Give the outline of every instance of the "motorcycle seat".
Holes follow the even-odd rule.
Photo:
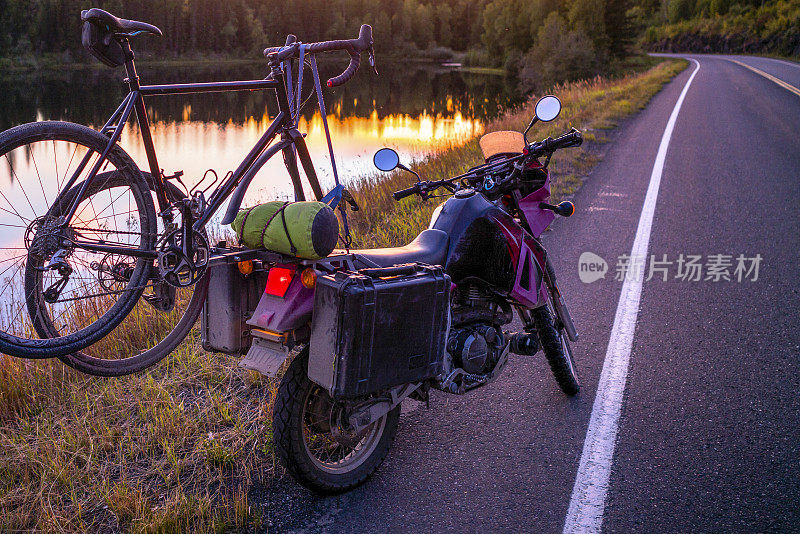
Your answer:
[[[427,229],[422,232],[410,243],[401,247],[350,251],[358,268],[389,267],[395,265],[416,262],[434,265],[443,265],[447,254],[449,237],[446,232],[436,229]]]

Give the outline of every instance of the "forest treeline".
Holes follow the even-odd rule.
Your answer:
[[[653,24],[645,17],[638,24],[644,28],[642,42],[649,50],[662,51],[741,53],[772,54],[796,57],[800,56],[800,0],[734,2],[730,0],[673,0],[664,6],[657,19],[666,20],[666,24]],[[633,11],[631,15],[636,19],[645,14]]]
[[[377,52],[384,57],[417,57],[442,60],[455,56],[463,57],[468,64],[500,67],[517,74],[525,87],[607,73],[631,54],[632,47],[643,44],[654,49],[679,49],[686,34],[703,35],[704,51],[733,51],[729,45],[744,42],[748,51],[758,52],[760,47],[776,53],[797,54],[800,19],[800,0],[286,0],[266,2],[259,0],[0,0],[0,58],[15,65],[47,56],[58,63],[90,61],[80,45],[80,10],[92,7],[102,7],[119,16],[151,22],[164,30],[164,37],[138,37],[135,48],[140,57],[154,58],[225,56],[257,59],[263,47],[282,43],[287,33],[296,33],[303,42],[355,37],[362,22],[373,25]],[[727,50],[720,42],[714,35],[727,35]]]

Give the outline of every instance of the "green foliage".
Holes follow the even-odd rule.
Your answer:
[[[178,57],[216,57],[257,58],[264,47],[282,43],[289,32],[306,42],[355,36],[361,23],[372,24],[378,56],[412,57],[442,62],[460,56],[468,66],[499,67],[512,74],[524,69],[523,90],[534,90],[533,83],[547,83],[609,72],[614,63],[627,56],[636,31],[658,8],[658,0],[285,0],[267,3],[260,0],[163,0],[156,2],[137,0],[0,0],[0,58],[11,59],[11,66],[25,68],[76,61],[93,61],[80,45],[80,10],[93,6],[107,9],[118,16],[150,22],[164,30],[164,37],[142,36],[133,43],[138,57],[161,60]],[[561,34],[554,33],[554,21],[558,21]],[[668,2],[690,2],[696,0],[664,0]],[[710,3],[722,0],[698,0]],[[536,72],[538,62],[543,72]],[[631,23],[635,15],[638,26]]]
[[[89,60],[82,50],[80,40],[81,30],[80,11],[92,7],[101,7],[121,17],[151,22],[164,31],[164,37],[143,37],[136,39],[135,50],[141,56],[176,56],[220,54],[257,57],[265,47],[281,44],[288,33],[294,33],[304,42],[355,37],[361,24],[367,23],[373,26],[377,50],[383,54],[401,55],[408,50],[425,50],[439,46],[463,52],[480,41],[483,11],[489,0],[284,0],[276,2],[257,0],[162,0],[158,2],[133,0],[0,0],[0,57],[38,56],[69,51],[73,56]]]
[[[556,12],[552,12],[539,30],[535,46],[526,54],[520,74],[520,81],[527,87],[541,87],[562,81],[570,81],[576,79],[589,78],[599,73],[599,59],[593,43],[580,27],[570,31],[564,19]]]
[[[661,51],[744,53],[764,53],[788,56],[800,56],[800,0],[754,1],[710,0],[669,0],[667,6],[669,24],[655,23],[644,31],[642,41],[650,49]]]
[[[690,18],[692,16],[695,4],[694,0],[670,0],[668,4],[668,14],[670,22],[676,22]],[[710,0],[713,2],[717,2],[719,0]]]

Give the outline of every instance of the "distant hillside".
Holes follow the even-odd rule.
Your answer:
[[[670,22],[662,25],[654,24],[644,30],[642,40],[644,46],[649,50],[667,52],[736,53],[753,53],[800,57],[800,0],[782,0],[767,2],[727,2],[723,0],[672,0],[663,4],[661,15]]]

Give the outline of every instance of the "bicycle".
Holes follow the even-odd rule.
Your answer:
[[[73,123],[46,121],[21,125],[0,134],[0,159],[5,159],[11,184],[0,192],[1,227],[6,231],[0,243],[0,264],[0,353],[29,358],[59,358],[72,367],[91,374],[115,376],[136,372],[150,366],[174,350],[188,334],[200,314],[208,287],[207,266],[231,251],[209,245],[205,227],[226,201],[230,200],[222,224],[233,222],[251,181],[266,162],[280,152],[294,187],[295,200],[306,200],[299,171],[298,157],[315,199],[340,209],[345,223],[344,241],[350,245],[344,207],[358,208],[351,196],[339,183],[334,163],[335,188],[324,197],[303,134],[296,130],[301,108],[311,97],[302,100],[302,79],[305,68],[310,66],[323,119],[325,115],[315,53],[346,50],[351,60],[344,72],[326,82],[329,88],[347,83],[360,67],[361,54],[366,51],[374,68],[374,55],[371,26],[362,25],[357,39],[302,44],[289,34],[285,46],[265,49],[270,74],[265,79],[161,85],[141,85],[130,40],[138,34],[163,35],[160,29],[147,23],[119,18],[95,7],[82,13],[84,46],[98,59],[112,68],[124,65],[129,93],[99,131]],[[166,177],[160,168],[149,125],[145,97],[242,90],[274,90],[279,112],[237,168],[200,190],[206,176],[190,190],[182,191],[181,171]],[[150,171],[142,171],[117,143],[131,115],[136,116]],[[15,168],[21,157],[32,161],[36,176],[20,178]],[[53,168],[40,169],[52,153]],[[296,90],[293,81],[294,61],[298,61]],[[333,163],[333,153],[328,127],[324,125]],[[116,360],[110,356],[119,352],[132,354]],[[114,330],[119,335],[106,338]]]

